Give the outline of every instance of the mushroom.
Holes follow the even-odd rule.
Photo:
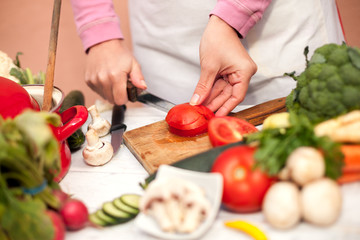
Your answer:
[[[207,214],[211,205],[206,198],[203,190],[196,185],[186,180],[174,178],[160,178],[162,179],[157,179],[150,183],[144,195],[140,201],[140,209],[142,212],[151,216],[156,220],[162,230],[168,232],[174,232],[172,231],[187,233],[194,231],[199,225]]]
[[[88,129],[94,129],[98,135],[100,137],[104,136],[109,133],[111,126],[111,124],[105,119],[101,117],[97,108],[96,105],[93,105],[88,108],[88,112],[89,112],[92,118],[92,122],[89,124]]]
[[[311,181],[322,178],[325,173],[325,162],[322,154],[316,149],[312,147],[308,147],[304,146],[305,147],[299,147],[292,152],[289,156],[286,162],[286,167],[280,171],[279,176],[282,180],[286,180],[291,179],[296,183],[301,186],[303,186]]]
[[[152,216],[159,225],[162,230],[167,232],[171,232],[175,230],[175,227],[168,214],[166,203],[170,198],[170,192],[165,179],[156,179],[149,184],[144,195],[140,200],[140,206],[139,204],[140,211],[147,215]]]
[[[300,191],[296,185],[292,182],[282,181],[283,182],[278,182],[272,185],[267,192],[264,198],[263,205],[263,213],[266,219],[273,227],[281,229],[288,229],[292,227],[299,222],[301,218],[300,197]]]
[[[315,224],[321,226],[326,226],[331,224],[336,221],[340,214],[341,210],[342,200],[340,187],[335,181],[328,178],[323,178],[316,181],[310,183],[304,186],[301,193],[301,208],[302,206],[304,220],[308,221],[310,223]]]
[[[184,214],[183,220],[179,228],[178,229],[179,232],[186,233],[190,233],[197,229],[200,224],[205,218],[208,214],[210,210],[210,204],[209,202],[201,192],[193,192],[189,194],[186,194],[183,201],[184,209]]]
[[[94,166],[98,166],[103,165],[110,161],[113,155],[113,149],[110,143],[106,141],[101,141],[98,136],[95,130],[94,129],[90,129],[86,134],[85,136],[87,141],[87,144],[82,153],[84,159],[87,164]]]

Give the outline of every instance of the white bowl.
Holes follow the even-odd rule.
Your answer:
[[[162,231],[156,222],[153,218],[142,213],[139,214],[135,220],[135,225],[140,229],[148,234],[158,238],[165,239],[183,240],[188,239],[196,239],[202,236],[210,228],[216,217],[218,213],[221,203],[223,188],[223,179],[221,174],[217,173],[206,173],[187,170],[166,165],[161,165],[158,170],[156,177],[156,179],[164,177],[171,177],[182,178],[186,180],[194,183],[205,190],[206,196],[209,201],[211,205],[211,209],[205,220],[202,223],[194,232],[186,234],[178,233],[169,233]]]

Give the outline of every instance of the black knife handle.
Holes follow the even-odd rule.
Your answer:
[[[112,114],[113,112],[112,119],[112,126],[111,124],[110,132],[114,130],[116,130],[122,128],[126,129],[126,125],[124,123],[123,125],[125,113],[126,107],[126,105],[115,105],[114,104]]]
[[[138,89],[133,85],[131,81],[127,81],[127,90],[128,100],[132,102],[136,102],[137,101],[138,93]]]

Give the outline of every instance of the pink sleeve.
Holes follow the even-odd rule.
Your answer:
[[[240,33],[242,37],[245,37],[249,30],[261,19],[263,14],[265,10],[268,6],[272,0],[218,0],[217,4],[213,10],[210,14],[216,15],[222,19]]]
[[[115,12],[112,0],[71,0],[74,16],[77,31],[82,41],[83,45],[85,51],[92,46],[104,41],[112,39],[124,38],[120,28],[120,22],[118,17]]]

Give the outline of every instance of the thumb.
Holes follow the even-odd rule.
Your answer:
[[[216,77],[216,73],[206,72],[202,70],[201,72],[199,81],[195,89],[192,97],[189,103],[191,105],[199,105],[207,98],[210,93],[212,87],[214,83]]]
[[[129,74],[131,82],[132,82],[135,87],[145,90],[147,87],[146,83],[145,82],[144,77],[141,70],[140,65],[135,61],[134,60],[130,74]]]

